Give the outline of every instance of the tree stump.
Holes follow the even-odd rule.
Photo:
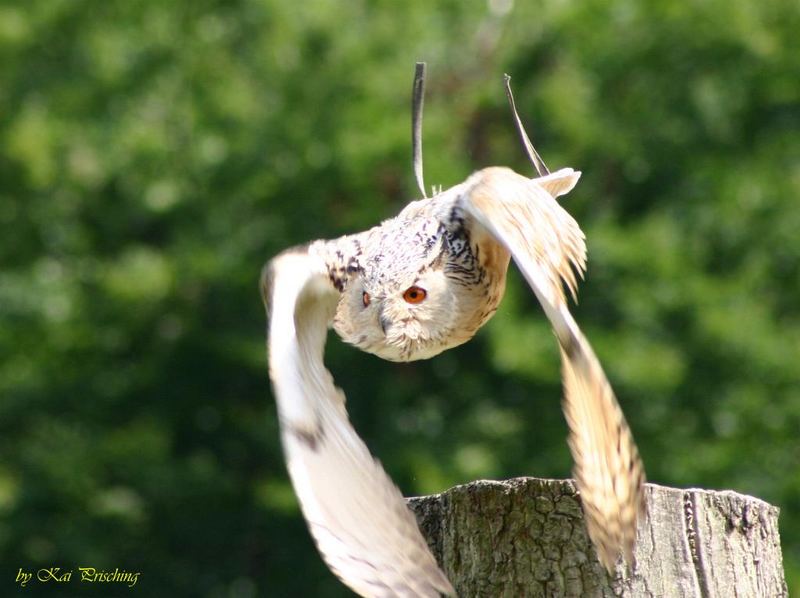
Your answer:
[[[506,481],[478,481],[453,488],[441,494],[408,499],[436,558],[462,598],[483,597],[650,597],[687,598],[736,597],[773,598],[789,596],[783,572],[777,520],[780,509],[755,498],[729,491],[685,490],[646,484],[648,515],[639,526],[634,564],[618,564],[614,575],[609,575],[598,560],[586,533],[579,497],[572,481],[519,478]]]

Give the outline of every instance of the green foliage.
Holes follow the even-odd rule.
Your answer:
[[[582,169],[583,180],[565,202],[587,232],[591,263],[576,312],[607,369],[640,444],[650,480],[665,484],[736,489],[780,505],[784,558],[791,589],[800,592],[800,233],[800,15],[795,0],[518,2],[355,2],[252,0],[217,2],[26,0],[0,6],[0,556],[4,588],[20,568],[92,566],[142,571],[139,590],[148,595],[348,595],[322,565],[303,526],[285,473],[264,363],[264,316],[256,285],[262,262],[289,245],[368,228],[415,196],[410,160],[409,92],[415,59],[430,63],[424,134],[427,182],[449,187],[479,167],[500,163],[530,172],[515,136],[501,86],[502,73],[511,73],[520,111],[548,165]],[[344,346],[332,335],[327,360],[347,394],[353,422],[406,493],[428,493],[478,477],[569,475],[556,347],[533,297],[514,275],[499,314],[473,342],[427,362],[396,366]],[[102,589],[73,584],[68,589],[101,596]],[[56,595],[57,589],[40,584],[29,591]]]

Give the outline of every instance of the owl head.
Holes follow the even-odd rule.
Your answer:
[[[361,243],[357,267],[347,279],[334,320],[334,329],[347,342],[390,361],[409,361],[427,358],[467,341],[488,317],[482,318],[486,295],[481,285],[474,284],[468,267],[459,267],[458,249],[462,260],[469,256],[467,239],[460,239],[461,247],[453,247],[459,241],[437,219],[417,217],[386,222],[367,233]]]

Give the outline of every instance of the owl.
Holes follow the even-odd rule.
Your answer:
[[[621,554],[631,561],[638,519],[643,512],[644,471],[632,435],[597,357],[569,311],[565,288],[574,299],[586,262],[586,245],[580,226],[555,200],[575,187],[581,173],[567,167],[550,174],[542,164],[540,177],[528,178],[502,166],[478,170],[461,184],[409,204],[396,216],[369,230],[332,240],[320,240],[285,251],[267,263],[262,274],[262,294],[267,307],[269,371],[278,408],[282,443],[290,476],[308,527],[325,562],[343,583],[362,596],[434,596],[455,594],[452,586],[435,561],[402,495],[349,422],[344,396],[323,363],[324,343],[330,325],[345,342],[390,361],[402,362],[425,359],[466,342],[493,316],[504,294],[507,268],[513,258],[552,325],[561,352],[564,408],[570,431],[568,441],[575,463],[574,473],[584,509],[587,529],[602,563],[611,571]]]

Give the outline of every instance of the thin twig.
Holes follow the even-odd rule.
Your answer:
[[[530,161],[535,168],[539,176],[547,176],[550,172],[541,158],[533,146],[526,132],[523,124],[518,114],[515,103],[510,84],[511,77],[507,74],[504,74],[504,84],[507,96],[513,115],[516,127]]]
[[[412,98],[412,145],[413,167],[416,180],[418,187],[421,192],[423,197],[427,197],[425,190],[423,175],[422,146],[421,138],[422,134],[422,123],[424,96],[426,66],[426,62],[417,62],[415,68],[415,74],[413,83]]]

